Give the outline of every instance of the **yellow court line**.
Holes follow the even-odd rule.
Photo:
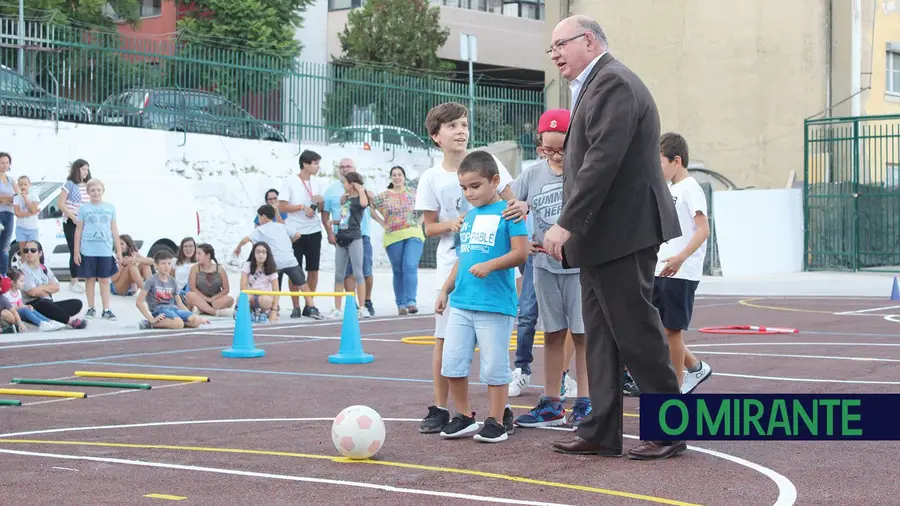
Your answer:
[[[701,506],[696,504],[658,497],[587,486],[539,480],[522,477],[463,469],[378,460],[353,460],[345,457],[262,450],[233,449],[227,448],[137,444],[119,443],[46,440],[10,439],[0,438],[0,443],[39,444],[108,447],[141,449],[174,450],[203,452],[246,454],[327,460],[338,463],[367,464],[475,476],[520,483],[603,494],[677,506]]]
[[[164,494],[158,494],[155,493],[151,494],[147,494],[142,497],[161,499],[172,500],[182,500],[187,499],[187,497]]]
[[[516,405],[510,405],[511,408],[524,409],[530,410],[534,408],[534,406]],[[638,417],[641,415],[637,414],[627,413],[623,413],[624,416],[629,417]]]
[[[791,312],[810,313],[834,315],[834,311],[811,310],[807,309],[792,308],[755,304],[751,301],[765,300],[766,298],[762,298],[752,298],[740,300],[739,299],[738,304],[748,307]]]

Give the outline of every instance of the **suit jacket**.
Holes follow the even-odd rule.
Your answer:
[[[630,69],[607,53],[594,66],[585,81],[574,109],[565,142],[563,208],[557,223],[573,234],[562,249],[565,267],[581,267],[602,264],[652,246],[657,246],[682,234],[671,194],[664,179],[660,162],[660,122],[657,108],[650,92],[641,80]]]

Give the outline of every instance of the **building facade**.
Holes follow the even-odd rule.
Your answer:
[[[598,20],[608,37],[612,54],[638,73],[654,94],[660,113],[663,131],[679,131],[691,145],[691,159],[730,178],[738,187],[784,188],[793,175],[802,180],[804,171],[804,119],[833,116],[900,114],[900,1],[818,0],[727,2],[708,0],[547,0],[544,46],[549,45],[550,33],[561,18],[580,13]],[[569,89],[550,60],[545,61],[548,106],[569,106]]]

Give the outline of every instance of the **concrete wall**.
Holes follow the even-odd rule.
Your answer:
[[[825,109],[826,0],[724,2],[717,0],[548,0],[544,45],[549,44],[550,34],[569,2],[569,12],[588,15],[599,21],[609,37],[611,53],[638,73],[652,91],[659,107],[663,131],[677,131],[686,136],[691,147],[691,158],[732,179],[738,186],[783,187],[791,170],[803,173],[803,119]],[[545,64],[549,106],[568,105],[568,88],[552,64]],[[835,86],[835,97],[844,91]]]
[[[451,7],[441,6],[441,24],[451,30],[446,43],[437,53],[440,58],[461,61],[460,50],[460,33],[472,33],[477,37],[478,63],[533,70],[543,70],[546,57],[543,53],[545,34],[545,22],[498,14]],[[349,10],[328,12],[327,52],[330,57],[339,56],[342,52],[338,36],[343,30],[347,22]]]

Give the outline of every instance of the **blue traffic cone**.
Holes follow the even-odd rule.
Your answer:
[[[900,284],[898,284],[898,277],[894,277],[893,284],[892,292],[890,300],[900,300]]]
[[[237,312],[234,329],[233,344],[231,348],[222,351],[222,356],[228,358],[257,358],[265,356],[264,350],[255,347],[250,312],[250,307],[247,294],[242,292],[239,296]]]
[[[340,347],[337,354],[330,355],[328,359],[330,363],[341,364],[361,364],[370,363],[374,361],[373,355],[365,353],[362,348],[360,329],[358,318],[358,307],[354,296],[346,296],[345,301],[344,316],[342,325]]]

